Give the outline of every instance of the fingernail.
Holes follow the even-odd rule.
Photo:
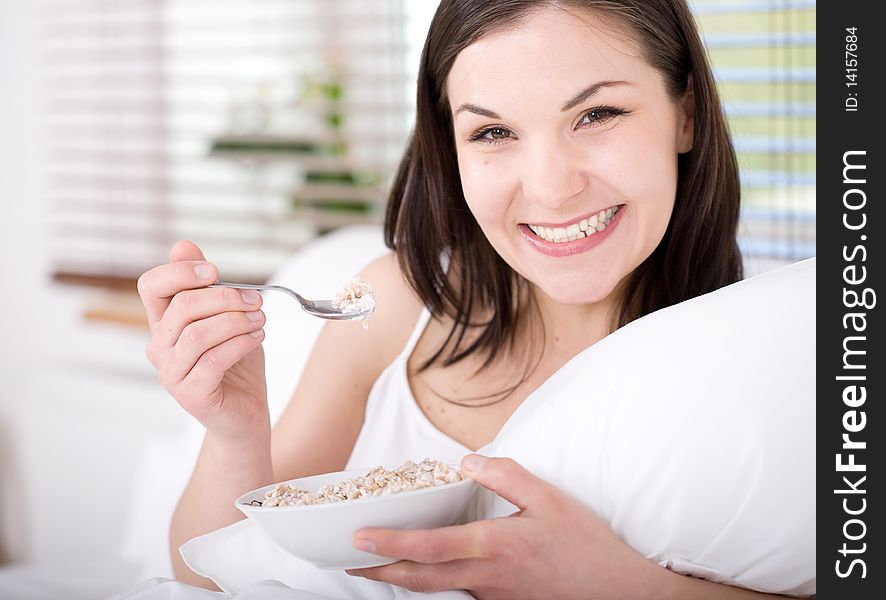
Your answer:
[[[212,277],[213,271],[212,267],[209,264],[202,263],[195,265],[194,270],[198,278],[203,279],[208,279]]]
[[[469,454],[462,459],[462,465],[463,469],[473,472],[477,472],[481,471],[490,458],[475,454]]]
[[[262,315],[260,311],[252,311],[250,312],[246,312],[245,314],[248,319],[253,322],[256,322],[260,320]]]
[[[376,547],[375,543],[370,540],[362,539],[354,542],[354,547],[364,552],[373,553],[376,551]]]
[[[248,304],[253,304],[257,303],[258,299],[258,292],[251,290],[240,290],[241,299]]]
[[[250,333],[249,335],[255,338],[257,338],[261,336],[263,332],[263,329],[259,329]]]

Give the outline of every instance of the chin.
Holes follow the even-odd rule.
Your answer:
[[[606,285],[602,286],[598,285],[590,286],[588,285],[536,284],[536,288],[538,289],[554,302],[565,305],[592,305],[609,299],[614,289],[615,285]]]

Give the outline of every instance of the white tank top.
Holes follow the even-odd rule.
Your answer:
[[[430,318],[430,312],[424,307],[405,347],[392,363],[386,367],[375,382],[368,397],[362,428],[345,469],[368,469],[378,466],[397,467],[407,460],[419,461],[428,458],[451,464],[458,464],[463,456],[472,451],[437,428],[421,410],[412,393],[407,376],[407,363]]]

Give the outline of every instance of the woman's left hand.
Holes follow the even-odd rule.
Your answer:
[[[469,455],[462,460],[462,472],[515,505],[521,510],[510,516],[437,529],[408,531],[381,529],[362,529],[354,535],[354,545],[362,550],[402,560],[391,565],[347,571],[352,574],[422,592],[463,589],[482,599],[559,598],[634,598],[651,597],[660,577],[669,573],[627,546],[587,507],[550,484],[536,477],[513,460]]]

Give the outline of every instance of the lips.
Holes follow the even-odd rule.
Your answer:
[[[604,231],[620,208],[618,204],[567,225],[551,226],[540,224],[527,224],[528,228],[537,236],[546,241],[556,243],[566,243]]]
[[[585,252],[596,246],[607,238],[620,220],[625,210],[625,205],[616,205],[567,224],[520,224],[519,229],[526,239],[537,249],[543,253],[552,256],[567,256]]]

